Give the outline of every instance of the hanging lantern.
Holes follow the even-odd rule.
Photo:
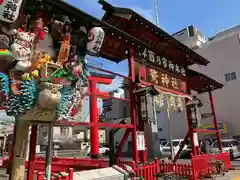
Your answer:
[[[1,8],[0,9],[0,21],[3,21],[8,23],[12,23],[14,22],[18,19],[19,13],[23,0],[14,1],[8,0],[3,0],[5,1],[0,1]],[[10,12],[9,10],[10,8]],[[15,8],[12,8],[13,7]]]
[[[154,96],[159,95],[159,92],[153,87],[144,87],[146,88],[142,88],[136,91],[136,93],[140,98],[140,104],[141,118],[143,121],[147,121],[149,123],[156,123],[156,115],[155,104],[155,100]]]
[[[164,105],[164,94],[162,93],[158,93],[160,94],[156,96],[156,103],[159,107],[163,107]]]
[[[199,111],[199,108],[203,106],[203,105],[199,99],[195,96],[194,95],[193,100],[187,102],[186,105],[188,109],[189,107],[190,113],[190,118],[192,122],[192,127],[194,128],[199,127],[201,126],[200,122],[201,118],[201,115]]]
[[[176,103],[175,99],[176,101],[175,96],[171,95],[169,95],[168,98],[169,104],[169,108],[175,111],[177,110]]]
[[[182,112],[183,110],[183,106],[181,97],[177,96],[175,102],[176,100],[176,107],[178,111],[178,112]]]
[[[101,27],[95,27],[93,28],[89,31],[88,36],[87,51],[92,55],[97,56],[100,52],[103,42],[105,35],[105,33]]]

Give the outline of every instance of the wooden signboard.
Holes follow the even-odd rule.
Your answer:
[[[146,49],[145,48],[144,52],[138,54],[138,56],[136,59],[135,65],[136,69],[136,73],[138,73],[139,79],[142,81],[148,82],[158,86],[162,88],[165,88],[169,90],[174,90],[174,92],[178,92],[186,94],[188,94],[187,90],[186,75],[186,68],[183,66],[165,58],[166,57],[156,55],[154,52]]]
[[[166,58],[167,57],[157,55],[156,53],[150,50],[146,49],[142,52],[137,54],[137,59],[139,63],[146,65],[154,66],[157,69],[161,69],[167,72],[169,72],[175,74],[179,76],[186,76],[186,72],[185,67],[173,61]]]
[[[146,72],[147,74],[146,78],[147,82],[150,82],[158,86],[173,90],[178,91],[183,93],[187,93],[187,86],[186,81],[185,81],[178,77],[171,75],[167,73],[161,72],[161,71],[150,68],[146,68]]]

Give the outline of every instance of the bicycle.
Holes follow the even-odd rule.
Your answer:
[[[132,168],[131,166],[125,165],[124,164],[125,168],[124,168],[126,172],[127,172],[129,176],[129,180],[144,180],[144,178],[142,176],[138,177],[136,173]]]
[[[176,176],[175,176],[173,172],[170,172],[166,173],[159,173],[154,175],[155,178],[156,176],[158,180],[181,180]]]
[[[215,168],[216,173],[210,174],[209,175],[211,179],[215,180],[219,175],[221,176],[225,176],[225,172],[227,172],[227,170],[223,161],[221,160],[218,160],[214,161],[210,161],[210,163],[211,167]]]

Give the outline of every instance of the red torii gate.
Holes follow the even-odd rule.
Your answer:
[[[118,28],[122,29],[129,34],[138,39],[144,42],[151,48],[146,50],[143,53],[139,51],[135,52],[135,61],[143,64],[154,69],[154,68],[163,72],[169,72],[169,75],[180,79],[179,82],[186,81],[186,91],[178,90],[171,88],[167,88],[158,84],[157,85],[161,86],[157,87],[163,91],[168,92],[179,95],[191,95],[191,90],[195,90],[199,93],[205,92],[209,92],[214,119],[214,123],[216,128],[217,138],[219,142],[219,149],[221,150],[220,138],[218,129],[213,100],[211,93],[211,91],[223,87],[223,85],[205,75],[196,72],[192,70],[188,69],[188,66],[195,64],[203,65],[206,66],[209,62],[204,58],[191,49],[187,47],[168,34],[158,27],[137,13],[130,9],[125,8],[115,7],[108,3],[103,0],[99,0],[99,2],[103,7],[102,9],[106,11],[106,12],[102,19],[106,22]],[[146,52],[149,52],[151,56],[155,54],[157,59],[158,56],[168,59],[172,62],[181,64],[182,66],[186,68],[186,76],[184,77],[178,74],[173,74],[173,72],[165,68],[162,62],[161,66],[158,60],[156,64],[151,60],[146,62],[145,56],[147,56]],[[191,125],[189,111],[187,107],[189,131],[185,139],[186,140],[190,137],[192,144],[194,144],[193,139],[193,133],[199,131],[203,132],[205,130],[197,129],[193,129]],[[142,79],[141,84],[146,85],[151,85],[152,83],[148,83],[144,80],[148,79],[146,77],[150,72],[148,71],[146,76],[146,70],[140,69],[140,75]],[[140,160],[145,161],[146,159],[146,155],[144,152]],[[193,145],[193,154],[197,154],[195,149]],[[175,159],[176,160],[181,151],[180,150]],[[142,120],[138,120],[139,124],[141,124]],[[152,84],[156,85],[156,81]],[[169,66],[170,62],[169,60],[168,64]],[[105,52],[105,47],[103,53]]]

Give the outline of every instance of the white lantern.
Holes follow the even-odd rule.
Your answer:
[[[179,97],[176,97],[176,106],[178,111],[181,112],[183,111],[183,106],[181,97],[177,96]]]
[[[160,94],[156,96],[156,103],[159,107],[163,107],[164,105],[164,97],[163,93],[158,93]]]
[[[95,27],[93,28],[89,31],[88,36],[87,51],[92,55],[98,55],[101,49],[105,35],[105,33],[101,27]]]
[[[155,100],[154,96],[158,95],[160,93],[153,87],[143,87],[145,88],[138,89],[136,92],[140,99],[140,106],[141,116],[141,120],[146,121],[150,124],[151,123],[156,123],[156,117]]]
[[[175,97],[171,95],[169,95],[168,99],[169,97],[169,107],[175,111],[176,109],[176,104]]]
[[[19,11],[22,4],[22,2],[23,0],[14,1],[10,0],[3,0],[5,1],[0,1],[0,21],[3,21],[8,23],[12,23],[16,21],[19,15]]]

